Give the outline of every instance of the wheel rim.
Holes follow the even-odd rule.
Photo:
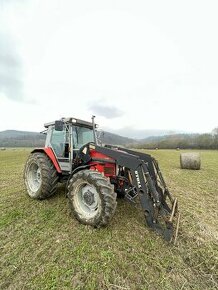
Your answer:
[[[75,194],[74,205],[76,209],[76,211],[84,217],[87,218],[91,218],[95,217],[98,213],[100,209],[100,205],[101,203],[99,195],[95,187],[91,185],[86,182],[81,183],[83,184],[78,185],[75,189]]]
[[[37,163],[31,163],[28,170],[27,177],[27,182],[29,187],[32,192],[37,192],[41,185],[42,181],[41,175],[41,171]]]

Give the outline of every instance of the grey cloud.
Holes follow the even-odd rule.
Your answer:
[[[90,105],[89,108],[93,113],[97,115],[102,116],[108,119],[111,119],[122,116],[124,113],[120,109],[115,107],[116,106],[107,106],[99,104],[94,103]]]
[[[22,82],[21,78],[22,74],[22,65],[18,55],[16,51],[15,47],[11,41],[9,36],[4,34],[0,32],[0,92],[4,93],[8,98],[15,100],[21,100],[22,98]]]

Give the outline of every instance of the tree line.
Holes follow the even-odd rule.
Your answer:
[[[218,149],[218,128],[215,128],[212,133],[200,134],[185,134],[171,135],[160,137],[156,139],[146,141],[136,145],[136,148],[143,149],[141,148],[150,149],[178,149],[176,148],[183,149]]]
[[[0,138],[0,147],[43,147],[45,143],[45,136],[41,135],[37,135],[39,136],[28,136],[22,137],[22,136],[14,138]]]
[[[102,139],[103,143],[108,144],[117,144],[133,148],[144,149],[157,149],[155,148],[164,149],[178,149],[176,148],[185,149],[218,149],[218,126],[211,133],[201,134],[183,134],[171,135],[155,137],[149,137],[143,141],[137,140],[134,141],[130,139],[112,134],[107,132]],[[14,137],[10,137],[0,136],[0,147],[43,147],[45,143],[45,135],[36,133],[34,134],[29,134],[21,135]]]

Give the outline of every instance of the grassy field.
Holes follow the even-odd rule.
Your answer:
[[[125,200],[118,200],[118,208],[112,221],[107,228],[97,230],[80,224],[70,217],[67,200],[62,186],[57,195],[45,201],[38,201],[30,199],[25,192],[22,176],[24,164],[29,152],[24,149],[0,151],[0,210],[1,214],[0,225],[0,289],[203,289],[218,289],[218,156],[218,151],[201,151],[202,169],[198,171],[179,170],[179,151],[167,150],[148,151],[157,158],[167,183],[173,194],[178,197],[181,214],[181,223],[177,246],[171,246],[146,228],[141,211],[135,208]]]

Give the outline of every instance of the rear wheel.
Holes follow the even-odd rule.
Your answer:
[[[46,154],[38,152],[30,155],[26,163],[24,171],[24,180],[26,187],[28,195],[32,198],[37,199],[44,199],[52,195],[56,192],[58,180],[58,175],[56,170],[52,162]]]
[[[99,227],[107,225],[110,221],[115,211],[117,203],[116,200],[116,194],[113,186],[107,178],[97,171],[89,170],[82,170],[74,175],[69,182],[68,191],[68,195],[70,208],[72,213],[81,223],[91,225],[95,227]]]

